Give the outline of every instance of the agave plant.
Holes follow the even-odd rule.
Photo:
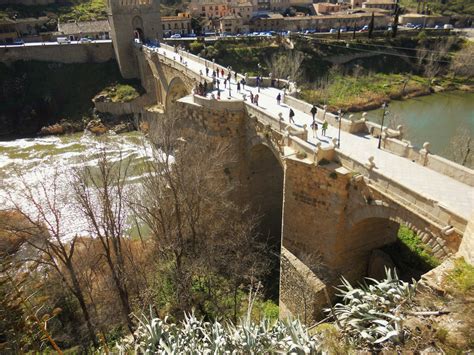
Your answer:
[[[400,310],[401,306],[412,299],[415,293],[416,287],[415,280],[412,284],[399,280],[396,270],[392,270],[385,268],[386,276],[384,280],[380,281],[370,278],[358,287],[354,287],[344,278],[342,278],[342,284],[337,289],[339,292],[338,296],[342,298],[342,303],[338,303],[331,309],[325,309],[326,313],[332,311],[343,331],[347,334],[354,340],[373,345],[379,344],[388,341],[396,343],[401,341],[405,335],[402,325],[402,316]]]
[[[194,313],[186,314],[184,320],[179,324],[168,322],[167,317],[163,320],[155,317],[151,311],[149,317],[144,316],[138,317],[138,327],[134,334],[135,339],[123,340],[117,344],[117,349],[120,354],[124,354],[133,350],[137,353],[144,354],[201,354],[250,353],[257,354],[264,353],[268,354],[275,353],[309,354],[316,353],[319,348],[319,343],[308,335],[307,330],[299,320],[290,319],[273,323],[264,318],[260,323],[254,323],[245,318],[237,325],[231,322],[221,323],[217,321],[210,323],[197,318]]]

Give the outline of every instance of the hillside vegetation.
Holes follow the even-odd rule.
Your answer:
[[[19,5],[6,5],[0,6],[0,17],[15,17],[20,18],[46,16],[53,18],[57,18],[62,22],[66,22],[71,20],[84,21],[107,19],[105,0],[68,0],[70,1],[60,4],[38,5],[31,6]]]

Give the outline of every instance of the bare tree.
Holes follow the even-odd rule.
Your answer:
[[[418,63],[420,67],[429,81],[429,86],[431,87],[434,78],[441,73],[445,66],[443,65],[446,61],[447,55],[455,40],[454,38],[449,37],[449,38],[439,41],[435,45],[432,50],[426,47],[418,49],[417,52]]]
[[[289,76],[291,81],[295,82],[299,82],[302,78],[302,74],[301,65],[304,59],[304,53],[299,51],[293,50],[288,50],[279,52],[272,55],[266,62],[269,69],[273,74],[277,78],[281,78],[285,79]]]
[[[35,186],[26,181],[22,174],[18,175],[19,186],[9,191],[9,200],[15,208],[15,212],[26,222],[19,225],[14,219],[3,221],[1,228],[15,235],[39,253],[31,256],[31,260],[37,263],[46,265],[54,269],[67,288],[77,300],[81,309],[88,331],[89,338],[96,347],[98,343],[95,334],[95,329],[92,323],[89,311],[73,260],[76,248],[77,236],[67,239],[67,234],[63,227],[64,225],[62,209],[64,205],[62,201],[66,201],[70,198],[59,182],[61,176],[56,172],[47,182],[43,180]],[[19,200],[23,200],[30,204],[31,210],[27,211],[19,205]]]
[[[456,133],[451,139],[445,155],[457,163],[470,168],[474,168],[474,156],[472,151],[473,147],[472,134],[471,130],[467,127],[459,127],[456,132]]]
[[[450,67],[455,75],[462,76],[468,78],[472,78],[474,75],[474,44],[468,43],[459,51],[455,53],[451,61]]]
[[[263,244],[258,239],[256,218],[244,208],[233,203],[230,196],[234,193],[226,172],[232,159],[227,147],[218,144],[214,146],[210,138],[195,132],[185,135],[185,131],[178,128],[175,119],[165,118],[160,125],[160,151],[154,151],[154,160],[147,165],[142,188],[134,205],[135,212],[149,228],[156,245],[157,253],[161,261],[172,266],[172,275],[176,307],[179,311],[188,310],[194,305],[198,309],[203,302],[192,301],[192,280],[202,280],[203,287],[207,290],[207,300],[218,308],[219,287],[223,280],[231,283],[233,289],[229,291],[234,297],[234,316],[237,312],[237,291],[241,284],[260,277],[266,272],[267,264],[263,255]]]
[[[119,298],[124,318],[130,331],[133,332],[133,324],[131,316],[131,309],[126,277],[125,258],[123,247],[123,241],[126,222],[126,183],[130,161],[123,161],[121,155],[116,163],[111,160],[104,148],[99,154],[97,167],[86,166],[82,169],[75,170],[73,180],[75,198],[79,206],[80,211],[88,222],[89,232],[100,241],[102,249],[106,262],[109,267],[115,288]]]

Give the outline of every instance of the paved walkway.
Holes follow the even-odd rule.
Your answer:
[[[370,135],[355,135],[341,130],[340,149],[344,154],[361,163],[365,164],[370,156],[373,156],[377,171],[406,187],[428,198],[437,201],[451,211],[467,220],[474,216],[474,188],[460,182],[449,177],[415,163],[408,159],[377,148],[378,140]],[[260,88],[259,97],[259,107],[276,116],[281,112],[286,122],[289,122],[289,106],[285,104],[278,105],[276,99],[279,92],[283,95],[282,91],[275,88]],[[312,120],[310,112],[302,112],[294,108],[295,115],[294,119],[297,125],[307,124],[309,130],[308,141],[312,143],[321,142],[322,146],[330,144],[330,140],[338,134],[337,127],[329,126],[325,136],[321,136],[321,124],[319,124],[318,136],[314,138],[310,126]],[[241,93],[237,93],[236,83],[232,74],[231,93],[231,99],[242,99],[245,92],[247,101],[250,105],[250,91],[255,95],[259,90],[255,87],[245,86],[245,90],[241,90]],[[197,73],[205,73],[205,65],[186,59],[188,67]],[[179,60],[179,56],[171,50],[159,48],[160,53],[166,52],[166,57]],[[227,100],[229,96],[228,89],[224,89],[223,78],[220,82],[221,94],[221,100]],[[213,93],[217,98],[217,89]]]

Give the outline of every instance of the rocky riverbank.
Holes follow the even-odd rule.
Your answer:
[[[43,136],[68,134],[85,131],[88,131],[96,135],[101,135],[107,133],[108,131],[112,131],[116,133],[123,133],[133,131],[137,129],[134,122],[133,116],[130,115],[116,116],[108,114],[96,112],[93,118],[89,120],[76,121],[64,119],[59,122],[52,125],[42,127],[37,135]]]

